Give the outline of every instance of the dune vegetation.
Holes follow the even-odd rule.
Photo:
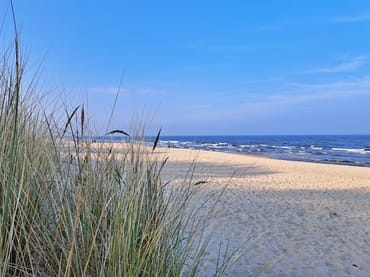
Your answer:
[[[25,64],[19,45],[17,33],[13,42],[1,55],[0,76],[0,276],[196,276],[208,240],[203,234],[205,219],[195,220],[198,210],[192,199],[199,187],[192,182],[191,174],[175,187],[162,181],[161,172],[167,161],[153,158],[154,147],[150,149],[134,142],[127,144],[120,153],[104,144],[92,143],[87,122],[87,112],[82,105],[74,109],[67,108],[62,123],[57,118],[61,111],[50,111],[41,104],[41,95],[31,77],[27,84],[24,79]],[[222,265],[215,274],[221,273]]]

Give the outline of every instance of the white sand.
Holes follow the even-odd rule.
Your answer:
[[[210,276],[217,258],[218,241],[229,242],[230,251],[239,248],[243,251],[240,258],[230,270],[228,276],[249,276],[262,271],[260,276],[370,276],[370,168],[285,161],[252,156],[180,149],[163,149],[158,149],[162,155],[170,157],[166,173],[166,179],[182,178],[193,159],[197,159],[195,178],[208,180],[204,190],[210,192],[220,190],[228,183],[226,192],[217,206],[214,222],[209,228],[214,232],[214,236],[207,250],[208,266],[204,268],[204,276]]]

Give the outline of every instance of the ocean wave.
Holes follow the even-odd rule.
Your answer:
[[[347,152],[351,153],[364,154],[370,154],[370,151],[367,151],[367,149],[360,149],[344,148],[334,148],[336,147],[332,148],[332,150],[336,151]]]
[[[314,150],[323,150],[324,148],[319,146],[311,145],[310,148]]]

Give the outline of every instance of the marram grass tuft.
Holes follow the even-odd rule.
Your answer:
[[[17,35],[12,50],[5,51],[1,57],[0,78],[0,276],[189,276],[196,275],[208,240],[202,238],[204,219],[195,220],[198,211],[192,199],[201,183],[193,184],[191,176],[175,187],[162,183],[161,173],[167,161],[156,160],[153,155],[156,145],[150,150],[139,144],[129,143],[119,151],[112,147],[93,142],[87,135],[86,111],[82,105],[66,115],[65,123],[61,124],[38,103],[36,89],[29,86],[24,90],[23,81],[24,65],[21,61]]]

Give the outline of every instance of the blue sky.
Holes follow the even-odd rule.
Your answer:
[[[153,132],[161,126],[165,135],[254,135],[277,134],[370,134],[370,1],[176,1],[35,1],[17,0],[15,6],[24,51],[29,58],[28,69],[31,73],[41,64],[40,86],[52,95],[63,95],[72,105],[88,101],[92,121],[97,134],[105,131],[116,92],[121,82],[121,92],[110,128],[130,129],[133,121],[141,120],[149,126],[149,132]],[[5,19],[1,33],[0,43],[3,50],[11,39],[10,16],[7,0],[0,3],[0,18]]]

